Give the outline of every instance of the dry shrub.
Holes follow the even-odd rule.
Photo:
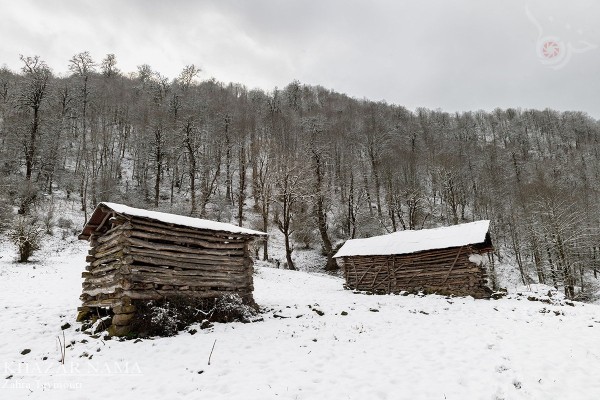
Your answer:
[[[8,236],[12,243],[16,245],[19,253],[19,262],[27,262],[36,250],[40,249],[43,230],[35,221],[29,218],[22,217],[17,219],[13,228],[9,231]]]
[[[132,331],[142,336],[172,336],[185,329],[192,324],[207,320],[211,322],[250,322],[258,313],[255,304],[247,304],[238,294],[227,294],[218,298],[208,299],[198,299],[188,296],[175,296],[160,300],[144,301],[136,302],[136,315],[131,324]]]

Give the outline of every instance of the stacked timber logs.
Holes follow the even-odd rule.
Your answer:
[[[342,260],[347,288],[357,290],[381,293],[398,293],[402,291],[415,292],[423,291],[429,293],[464,295],[470,295],[476,298],[488,298],[492,291],[487,287],[486,273],[482,266],[470,261],[470,257],[474,254],[480,254],[488,251],[492,248],[483,248],[475,246],[463,246],[461,247],[432,250],[409,254],[372,256],[361,256],[343,257]]]
[[[187,296],[197,299],[216,298],[225,294],[238,294],[246,303],[253,304],[253,263],[249,253],[249,242],[253,239],[243,234],[198,229],[170,224],[155,220],[116,213],[106,209],[106,218],[89,237],[92,247],[86,259],[88,265],[82,275],[84,279],[81,298],[83,305],[80,309],[80,321],[97,307],[112,308],[112,334],[124,335],[135,315],[135,302],[143,300],[156,300],[178,296]]]

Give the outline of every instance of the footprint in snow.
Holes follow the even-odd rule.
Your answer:
[[[496,372],[498,373],[502,373],[510,369],[510,368],[504,365],[500,365],[496,367]]]
[[[514,379],[513,382],[513,386],[517,389],[521,389],[522,387],[522,383],[516,379]]]

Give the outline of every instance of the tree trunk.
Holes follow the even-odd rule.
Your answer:
[[[192,122],[188,121],[184,129],[185,133],[185,139],[184,143],[186,147],[188,154],[188,158],[189,163],[188,168],[188,172],[190,180],[190,194],[191,206],[190,215],[196,215],[196,189],[195,184],[197,165],[196,161],[194,145],[193,136],[193,129]]]
[[[162,136],[162,127],[155,127],[155,157],[156,163],[154,192],[154,204],[157,208],[159,204],[160,190],[160,184],[162,172],[162,155],[163,157],[162,144],[163,139]]]
[[[379,167],[378,169],[379,161],[375,157],[375,156],[372,150],[370,154],[372,170],[374,179],[377,208],[378,215],[381,220],[382,216],[382,211],[380,193],[380,188]]]
[[[268,230],[268,220],[269,204],[268,202],[264,202],[262,208],[262,216],[263,228],[263,232],[267,232]],[[268,260],[268,237],[266,237],[263,242],[263,260],[266,261]]]
[[[326,255],[327,259],[325,270],[329,271],[338,269],[337,263],[333,258],[333,251],[331,241],[328,234],[327,227],[327,219],[326,212],[324,208],[324,197],[322,191],[322,181],[323,177],[322,168],[321,156],[313,150],[313,158],[315,166],[315,197],[316,205],[315,210],[318,224],[318,228],[322,241],[323,253]]]
[[[363,164],[363,183],[367,202],[370,216],[373,217],[372,200],[370,193],[366,163],[365,161]]]
[[[294,263],[292,259],[292,253],[294,249],[293,248],[290,244],[290,235],[288,234],[284,234],[285,242],[286,260],[288,268],[288,269],[293,270],[297,270]]]
[[[354,239],[356,234],[356,217],[355,208],[354,185],[354,176],[352,171],[350,171],[350,185],[348,195],[348,210],[347,225],[348,233],[351,239]]]
[[[239,177],[238,200],[238,225],[242,227],[243,221],[243,217],[245,197],[246,175],[246,162],[245,147],[242,142],[240,149],[239,156]]]
[[[32,127],[30,133],[29,141],[26,150],[26,180],[30,182],[32,174],[34,158],[35,154],[37,136],[39,124],[39,107],[33,107],[33,111],[34,113]]]
[[[292,207],[294,200],[291,185],[291,177],[288,170],[283,178],[283,193],[280,194],[280,198],[282,210],[282,214],[280,219],[278,219],[277,223],[279,230],[283,233],[285,246],[287,266],[291,270],[297,270],[291,257],[294,249],[291,244],[290,239],[292,232],[291,226],[292,218]]]
[[[233,204],[233,197],[232,180],[231,166],[232,162],[231,149],[232,148],[229,133],[230,116],[225,116],[225,148],[226,152],[225,156],[226,160],[226,178],[225,176],[226,195],[225,196],[227,201],[231,204]]]

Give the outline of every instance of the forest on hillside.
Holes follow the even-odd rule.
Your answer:
[[[563,287],[568,296],[584,295],[595,288],[600,248],[598,195],[600,188],[600,123],[584,113],[513,109],[456,113],[424,109],[410,111],[402,106],[352,98],[329,89],[294,82],[269,92],[200,78],[200,68],[188,64],[174,80],[144,64],[131,74],[120,71],[114,54],[96,62],[86,51],[68,60],[69,75],[57,76],[40,57],[21,57],[22,70],[0,69],[0,218],[5,235],[16,226],[29,223],[44,210],[42,205],[57,190],[78,201],[86,218],[98,202],[109,201],[235,223],[266,231],[273,225],[283,233],[288,267],[294,269],[293,249],[306,246],[321,249],[327,260],[324,270],[337,268],[332,256],[339,244],[349,238],[366,237],[406,229],[418,229],[490,218],[495,249],[489,267],[492,286],[498,285],[493,266],[508,261],[514,265],[514,274],[525,284],[536,282]],[[266,243],[259,256],[268,259]]]

